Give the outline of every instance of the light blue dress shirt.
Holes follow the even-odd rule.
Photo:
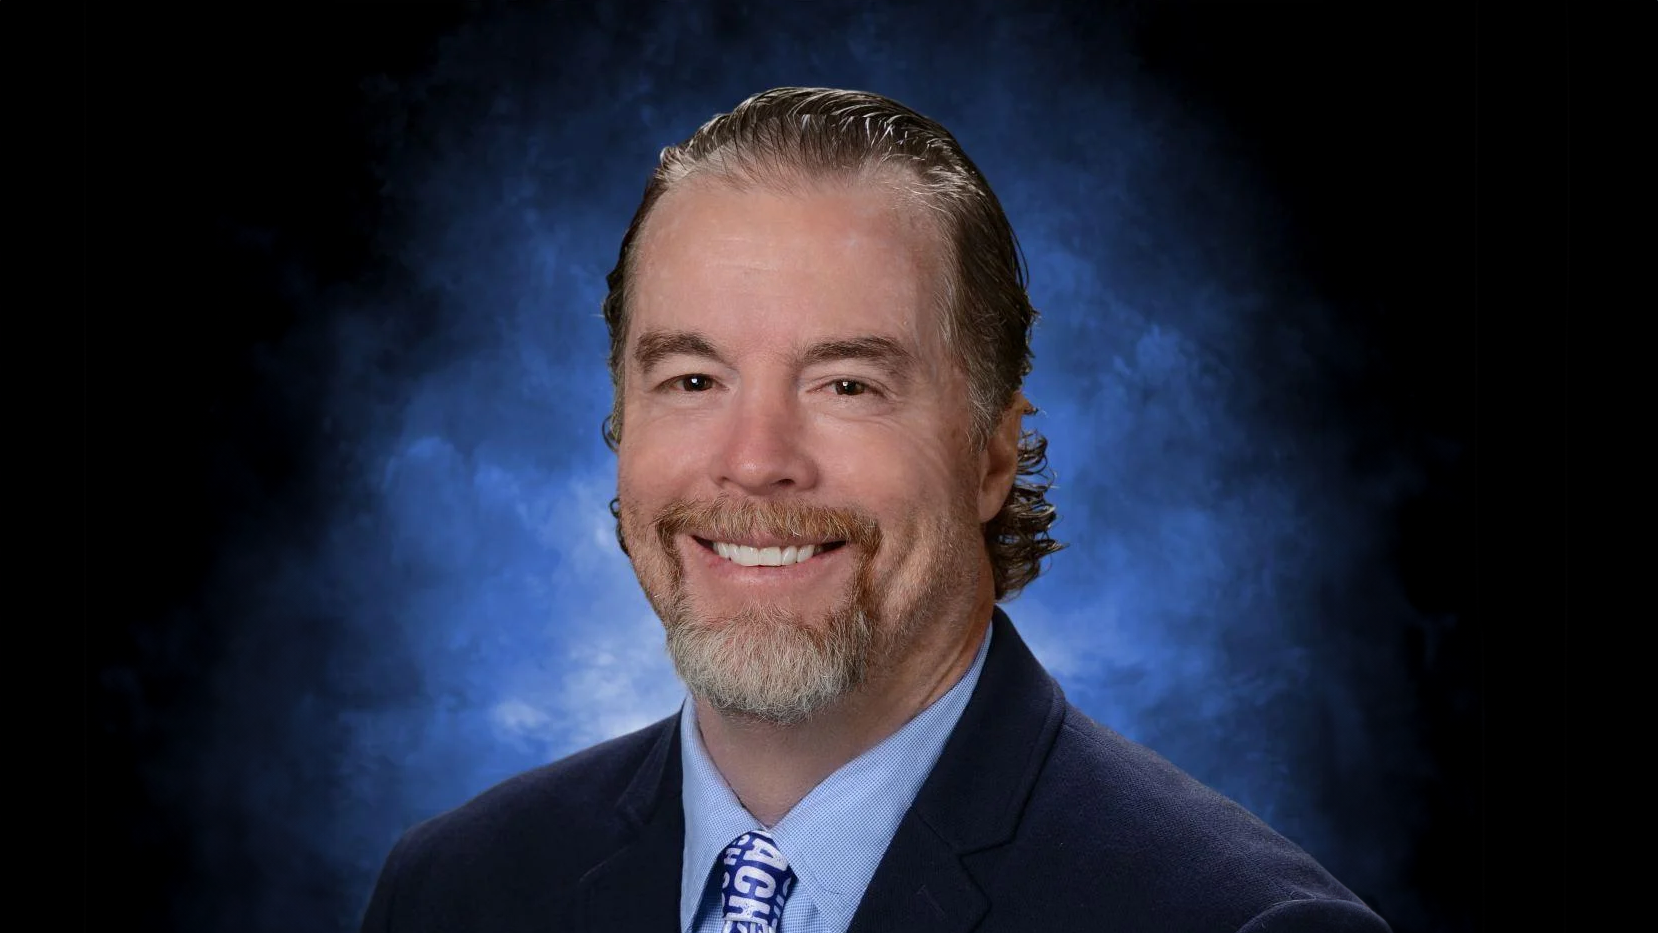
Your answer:
[[[844,933],[902,819],[931,770],[973,692],[992,638],[988,627],[972,665],[950,690],[892,735],[829,775],[768,831],[743,807],[709,758],[696,725],[695,704],[687,698],[682,707],[680,730],[685,830],[680,907],[681,933],[720,933],[719,874],[713,871],[718,855],[743,832],[766,830],[798,877],[783,913],[780,933]]]

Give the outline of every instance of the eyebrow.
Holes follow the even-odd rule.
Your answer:
[[[685,355],[709,359],[724,365],[724,361],[709,340],[700,334],[687,331],[650,331],[641,335],[634,349],[633,358],[641,372],[646,372],[666,358],[677,355]]]
[[[863,336],[854,338],[822,342],[812,346],[803,354],[802,365],[807,366],[849,360],[862,360],[882,365],[895,372],[907,371],[915,361],[913,354],[897,341],[881,336]]]

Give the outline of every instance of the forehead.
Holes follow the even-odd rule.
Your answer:
[[[761,186],[737,187],[717,179],[691,179],[663,196],[650,214],[639,239],[630,286],[630,332],[661,328],[693,330],[750,341],[791,344],[858,333],[877,333],[899,339],[923,353],[938,347],[944,243],[924,208],[888,185],[868,182],[822,183],[787,191]]]

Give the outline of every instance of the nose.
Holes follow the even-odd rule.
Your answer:
[[[721,487],[757,496],[772,495],[786,491],[796,492],[814,486],[817,481],[817,466],[809,450],[805,414],[791,392],[749,390],[740,393],[736,403],[729,407],[727,433],[715,461],[715,479]]]

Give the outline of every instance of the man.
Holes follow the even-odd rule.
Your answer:
[[[663,154],[622,245],[605,304],[615,396],[606,436],[618,455],[617,534],[656,613],[690,697],[677,716],[515,778],[410,831],[391,852],[366,914],[364,931],[680,930],[684,933],[870,933],[874,931],[1376,931],[1388,926],[1304,853],[1238,807],[1070,706],[997,605],[1034,579],[1051,551],[1042,438],[1022,430],[1032,310],[1013,233],[990,187],[945,128],[884,97],[841,90],[782,88],[754,96]]]

